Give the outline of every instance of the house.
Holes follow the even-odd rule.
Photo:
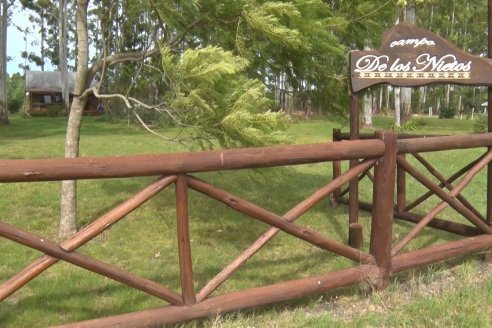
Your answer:
[[[61,116],[66,115],[62,99],[62,92],[61,73],[58,71],[54,72],[34,71],[26,71],[25,82],[25,113],[32,116]],[[99,115],[98,108],[98,100],[94,95],[90,95],[88,102],[84,111],[84,115]],[[70,98],[70,105],[73,100],[73,94],[75,82],[75,72],[68,72],[68,82]],[[97,85],[97,81],[94,80],[91,84],[91,87]]]

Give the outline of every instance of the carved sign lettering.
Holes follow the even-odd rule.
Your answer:
[[[434,34],[407,23],[400,23],[384,33],[381,49],[377,51],[354,51],[350,53],[352,92],[357,92],[376,84],[387,83],[397,86],[417,86],[436,83],[492,86],[492,60],[485,58],[470,55],[456,48],[444,39]]]

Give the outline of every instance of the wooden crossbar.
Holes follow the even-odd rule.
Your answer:
[[[487,154],[483,155],[477,159],[466,165],[451,176],[447,179],[447,183],[451,184],[460,177],[467,172]],[[422,203],[434,194],[432,191],[427,191],[427,192],[415,200],[410,204],[406,206],[403,210],[403,212],[408,212]],[[442,181],[439,185],[439,188],[443,188],[445,185]]]
[[[365,160],[355,167],[342,174],[323,187],[312,194],[303,201],[287,212],[283,217],[287,221],[292,222],[296,220],[304,214],[310,209],[322,200],[329,196],[340,186],[369,169],[374,165],[375,160]],[[235,272],[248,260],[255,254],[270,240],[281,230],[275,227],[271,227],[251,245],[239,256],[227,266],[203,288],[197,295],[197,301],[199,302],[205,299]]]
[[[297,225],[259,206],[232,194],[215,187],[207,183],[195,178],[189,177],[188,182],[191,188],[199,192],[215,199],[223,203],[237,211],[275,227],[291,235],[308,242],[318,247],[332,252],[350,259],[357,262],[368,263],[374,262],[372,256],[368,254],[339,242],[327,238],[312,229]]]
[[[112,279],[134,288],[135,288],[162,299],[172,304],[178,305],[182,305],[183,301],[180,295],[165,287],[155,282],[135,275],[113,266],[79,253],[75,252],[69,252],[60,247],[60,245],[48,240],[4,223],[0,222],[0,236],[18,243],[40,251],[60,260],[63,260],[72,264]]]
[[[479,218],[475,216],[470,210],[465,207],[454,198],[465,188],[480,171],[482,169],[492,160],[492,151],[489,151],[487,155],[480,160],[465,176],[461,182],[447,194],[435,185],[428,179],[419,173],[407,162],[401,158],[396,159],[402,167],[419,181],[431,190],[436,192],[436,193],[443,201],[433,209],[403,238],[392,248],[392,254],[393,256],[399,253],[409,242],[415,238],[418,233],[424,229],[427,225],[432,220],[449,205],[455,209],[466,218],[480,229],[488,234],[492,234],[492,228]]]
[[[171,176],[162,178],[146,187],[123,203],[119,205],[76,233],[68,239],[60,244],[60,247],[67,251],[73,251],[88,242],[153,197],[158,193],[176,181],[176,176]],[[21,271],[0,285],[0,302],[33,279],[57,262],[59,260],[48,255],[43,255]]]
[[[447,203],[468,220],[484,232],[488,233],[492,233],[492,228],[490,227],[472,212],[457,200],[455,198],[471,180],[492,158],[492,154],[490,152],[471,169],[460,183],[461,188],[455,187],[449,194],[440,188],[428,178],[422,174],[409,163],[401,158],[397,159],[399,164],[410,174],[417,180],[430,190],[434,192],[437,196]]]
[[[423,157],[419,154],[415,153],[411,155],[413,155],[432,175],[438,179],[440,183],[444,186],[450,191],[452,191],[454,187],[453,187],[452,183],[448,182],[446,178],[438,171]],[[483,215],[461,194],[456,195],[456,197],[459,201],[471,211],[478,217],[484,221],[486,220]]]

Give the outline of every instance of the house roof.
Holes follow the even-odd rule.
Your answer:
[[[26,71],[25,82],[25,92],[62,92],[61,73],[58,71],[53,72],[35,71]],[[73,94],[75,82],[75,72],[68,72],[68,78],[69,92]],[[91,87],[97,85],[97,81],[93,80],[91,83]]]

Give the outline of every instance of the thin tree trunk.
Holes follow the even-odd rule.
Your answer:
[[[372,100],[372,96],[371,92],[367,91],[365,95],[364,94],[363,105],[364,121],[363,126],[368,128],[372,127],[372,105],[373,101]]]
[[[411,119],[412,111],[412,105],[411,101],[412,95],[412,88],[401,88],[401,123],[405,123]],[[416,23],[415,10],[415,3],[410,0],[405,9],[405,21],[414,24]]]
[[[427,96],[427,86],[426,88],[425,86],[420,88],[420,97],[419,103],[420,101],[419,108],[419,113],[421,114],[425,111]]]
[[[383,96],[384,92],[383,87],[380,87],[379,91],[378,106],[377,112],[379,115],[382,111],[383,103]]]
[[[366,127],[372,127],[372,119],[373,101],[373,97],[372,90],[367,90],[364,95],[363,100],[363,117],[364,115],[363,126]],[[370,41],[366,39],[365,41],[364,50],[367,51],[371,50]]]
[[[59,17],[58,21],[59,25],[59,65],[61,79],[62,91],[62,97],[66,112],[68,113],[70,104],[69,101],[68,75],[67,52],[67,23],[68,19],[67,6],[67,0],[59,0]]]
[[[445,102],[447,108],[449,108],[450,104],[451,85],[450,87],[450,85],[446,85],[446,89]]]
[[[40,25],[41,23],[40,30],[40,53],[41,63],[40,68],[41,66],[41,71],[45,72],[45,57],[46,49],[45,51],[46,35],[46,30],[44,17],[40,13]]]
[[[1,0],[0,5],[1,6],[0,11],[1,16],[0,19],[0,125],[5,125],[9,124],[8,112],[7,91],[7,38],[8,16],[8,9],[10,5],[8,4],[7,0]]]
[[[83,110],[87,103],[87,96],[82,96],[86,88],[88,71],[88,43],[87,20],[87,14],[88,0],[77,0],[77,12],[76,10],[78,53],[77,68],[74,91],[74,98],[70,112],[67,129],[65,148],[65,157],[70,158],[78,157],[79,152],[80,130]],[[61,191],[61,215],[59,231],[60,237],[65,238],[76,232],[77,228],[77,217],[76,213],[77,205],[76,181],[63,181]]]
[[[400,87],[396,87],[394,92],[395,102],[395,125],[396,127],[400,127],[401,125],[401,118],[400,95],[401,89]]]
[[[388,84],[385,88],[386,89],[385,93],[385,97],[383,107],[383,112],[387,113],[387,112],[390,107],[390,98],[391,88]]]

